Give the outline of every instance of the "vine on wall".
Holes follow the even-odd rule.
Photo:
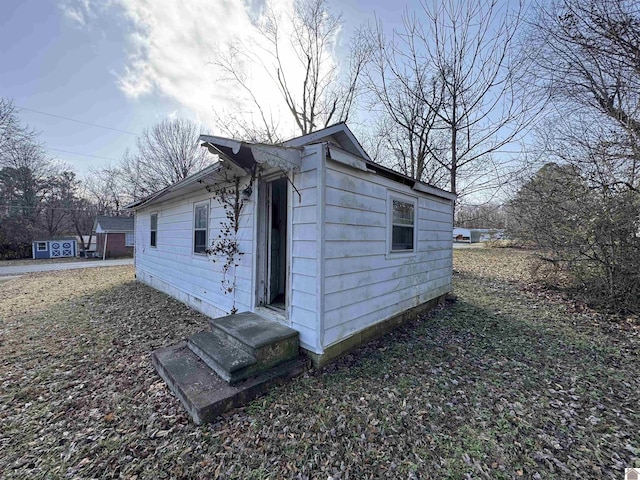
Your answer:
[[[250,196],[251,190],[250,185],[241,191],[240,184],[240,177],[234,176],[225,182],[223,187],[216,189],[206,188],[214,194],[216,199],[225,211],[225,219],[220,222],[221,230],[217,237],[211,241],[210,246],[206,249],[206,253],[211,256],[213,263],[222,262],[222,275],[221,288],[225,294],[232,295],[233,305],[230,314],[235,314],[238,310],[236,306],[236,270],[244,253],[240,249],[238,234],[240,215],[245,202],[244,196]]]

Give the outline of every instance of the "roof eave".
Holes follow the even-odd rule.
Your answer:
[[[228,138],[209,135],[201,135],[199,139],[211,152],[219,156],[244,169],[247,173],[251,173],[257,164],[261,165],[265,164],[272,167],[279,168],[284,171],[299,171],[301,164],[301,156],[302,148],[282,145],[275,145],[260,143],[245,142]]]
[[[216,163],[178,182],[168,186],[161,190],[149,196],[122,207],[126,210],[136,210],[150,205],[156,202],[170,193],[171,193],[201,181],[210,176],[212,176],[221,171],[224,167],[221,161]]]

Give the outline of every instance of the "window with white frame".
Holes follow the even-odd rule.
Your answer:
[[[45,242],[37,242],[37,251],[46,251],[47,249],[47,243]]]
[[[194,208],[194,219],[193,252],[197,254],[206,254],[208,231],[208,204],[204,203],[202,204],[196,204]]]
[[[125,246],[128,247],[134,246],[134,233],[132,232],[128,232],[126,233],[125,234]]]
[[[416,216],[416,200],[409,197],[398,197],[390,194],[389,198],[390,202],[390,211],[391,226],[390,238],[391,252],[410,252],[415,250]]]
[[[152,247],[156,247],[157,245],[157,226],[158,214],[156,213],[151,213],[150,218],[150,246]]]

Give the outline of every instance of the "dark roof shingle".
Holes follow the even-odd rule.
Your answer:
[[[107,216],[97,216],[94,225],[94,231],[99,224],[101,229],[106,233],[111,232],[133,232],[134,228],[134,217],[129,217],[121,216],[117,217]]]

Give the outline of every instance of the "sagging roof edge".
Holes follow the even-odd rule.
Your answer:
[[[219,161],[202,170],[178,182],[168,186],[148,196],[124,206],[123,209],[128,210],[135,210],[160,199],[162,197],[171,192],[192,184],[210,175],[221,171],[225,166]]]
[[[367,159],[360,158],[334,145],[327,143],[326,146],[329,158],[333,160],[362,171],[373,172],[397,182],[406,185],[419,192],[435,196],[449,200],[455,201],[457,197],[455,194],[414,179],[389,168]]]
[[[199,139],[204,147],[208,148],[210,152],[218,156],[220,160],[212,165],[186,178],[144,198],[125,206],[125,210],[135,210],[154,203],[158,201],[169,193],[183,188],[218,172],[227,167],[234,168],[249,174],[254,163],[262,164],[264,163],[288,171],[300,169],[302,148],[244,142],[222,137],[207,135],[200,135]]]
[[[265,163],[287,170],[297,170],[300,166],[302,149],[307,145],[313,144],[313,138],[316,134],[321,138],[339,131],[346,133],[362,154],[361,158],[333,144],[324,142],[330,158],[353,168],[363,171],[372,171],[385,177],[408,186],[416,191],[453,201],[457,198],[455,194],[419,181],[375,162],[370,159],[355,137],[344,123],[339,123],[320,131],[290,140],[279,145],[275,145],[245,142],[227,138],[209,135],[200,135],[199,139],[211,152],[219,155],[220,161],[181,181],[167,187],[149,196],[125,206],[124,210],[135,210],[159,200],[167,194],[196,182],[207,176],[220,171],[224,168],[224,159],[229,164],[249,172],[249,165],[244,165],[248,159],[260,164]],[[305,144],[298,143],[303,140],[307,140]]]
[[[200,135],[199,140],[213,153],[222,154],[230,160],[248,171],[254,170],[254,164],[266,164],[273,167],[279,168],[285,171],[296,171],[300,169],[301,165],[301,153],[304,147],[296,147],[258,143],[245,142],[227,138],[209,135]]]

